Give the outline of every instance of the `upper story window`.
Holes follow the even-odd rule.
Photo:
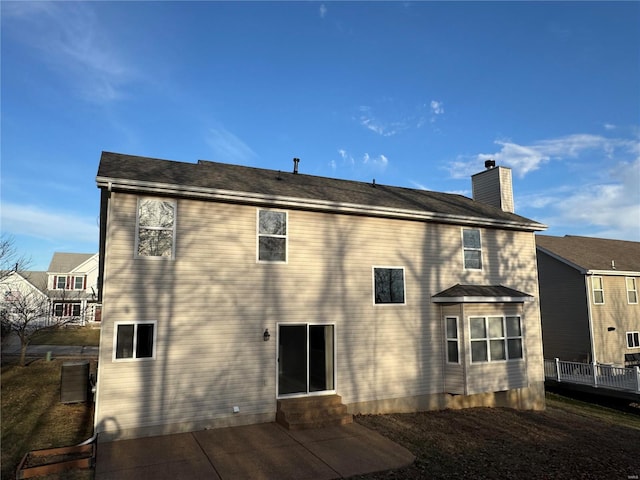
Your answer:
[[[83,290],[84,288],[84,281],[85,277],[83,276],[76,276],[74,280],[74,289],[77,290]]]
[[[467,269],[482,270],[482,261],[481,238],[479,229],[463,229],[462,232],[463,242],[463,246],[464,268]]]
[[[287,262],[287,212],[268,210],[258,210],[258,261],[265,262]]]
[[[394,268],[374,267],[374,304],[405,304],[405,299],[404,272],[404,268],[398,267]]]
[[[638,304],[638,296],[637,292],[636,279],[632,277],[627,277],[626,280],[627,299],[629,304]]]
[[[136,256],[141,257],[149,257],[174,258],[175,246],[175,226],[176,206],[175,202],[164,200],[148,198],[143,198],[138,201],[137,227],[136,246]]]
[[[593,297],[594,304],[604,304],[604,293],[602,277],[592,277],[592,281]]]
[[[66,289],[67,285],[66,286],[67,278],[66,276],[58,276],[56,281],[55,288],[58,289]]]
[[[523,358],[523,351],[521,318],[518,316],[489,316],[485,317],[470,317],[471,358],[472,362],[486,362],[516,360]]]

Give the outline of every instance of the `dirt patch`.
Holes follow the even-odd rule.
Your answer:
[[[640,416],[598,408],[598,414],[592,414],[589,406],[581,406],[552,398],[547,400],[547,411],[533,412],[496,408],[479,408],[405,414],[356,416],[357,422],[382,434],[409,449],[417,458],[413,465],[401,470],[355,477],[363,480],[468,478],[473,479],[636,479],[640,477]]]

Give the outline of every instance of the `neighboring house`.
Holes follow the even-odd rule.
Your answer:
[[[638,299],[638,290],[640,283],[640,242],[636,242],[574,236],[559,237],[536,235],[544,350],[545,357],[551,359],[556,358],[567,361],[590,362],[628,366],[640,366],[640,307]]]
[[[56,317],[74,317],[74,323],[99,322],[101,317],[101,307],[98,301],[98,254],[72,253],[55,252],[50,263],[47,273],[47,283],[48,295],[52,302],[52,315]]]
[[[338,394],[351,413],[381,413],[486,405],[533,409],[544,409],[544,378],[534,232],[547,227],[514,213],[510,170],[488,162],[486,170],[473,176],[474,200],[458,195],[298,174],[297,159],[292,173],[203,161],[194,164],[103,152],[96,181],[101,191],[100,251],[103,310],[95,421],[101,441],[273,421],[281,399]]]
[[[33,271],[25,271],[19,272],[13,271],[3,276],[0,280],[0,311],[3,317],[13,321],[21,321],[23,316],[21,315],[24,311],[28,310],[34,313],[30,321],[32,327],[41,327],[46,326],[51,322],[48,314],[51,305],[46,292],[47,280],[47,276],[46,272]]]

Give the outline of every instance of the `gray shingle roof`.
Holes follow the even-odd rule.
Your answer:
[[[591,270],[640,272],[640,242],[596,238],[566,235],[568,236],[560,237],[541,235],[536,235],[536,246],[544,251],[562,259],[569,263],[586,271]],[[612,260],[615,264],[615,269],[612,268]]]
[[[479,285],[457,284],[437,294],[433,295],[434,302],[455,301],[478,301],[486,301],[490,299],[505,301],[528,301],[533,300],[532,296],[526,293],[507,287],[500,285]]]
[[[55,252],[48,268],[48,272],[55,273],[66,273],[70,272],[95,255],[95,253],[69,253]]]
[[[544,226],[532,220],[472,200],[461,195],[443,193],[323,177],[205,161],[190,163],[171,161],[107,152],[103,152],[97,176],[98,186],[105,187],[111,182],[114,189],[122,188],[135,189],[158,187],[164,188],[173,187],[173,194],[189,196],[189,192],[208,192],[217,191],[250,193],[275,200],[286,199],[313,202],[322,202],[326,209],[343,205],[354,205],[380,209],[419,212],[423,214],[429,212],[441,217],[475,219],[487,224],[508,225],[512,228],[522,228],[528,230],[542,230]]]

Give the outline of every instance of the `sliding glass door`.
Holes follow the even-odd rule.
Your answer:
[[[334,363],[335,353],[335,325],[319,324],[280,324],[278,332],[278,396],[315,394],[321,392],[330,392],[335,390],[335,367]]]

